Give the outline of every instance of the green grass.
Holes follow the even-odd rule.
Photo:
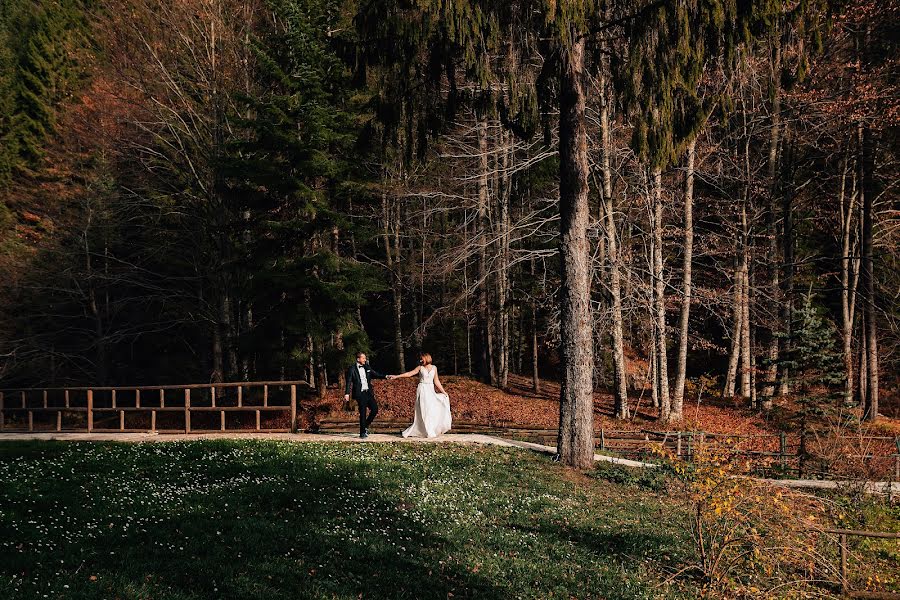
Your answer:
[[[217,440],[213,441],[130,444],[102,443],[0,443],[0,594],[0,598],[120,598],[187,599],[216,598],[461,598],[612,598],[697,597],[691,581],[663,582],[690,558],[675,524],[679,517],[657,491],[571,474],[541,456],[510,449],[434,445],[296,443]]]

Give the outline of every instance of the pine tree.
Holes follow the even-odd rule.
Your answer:
[[[815,296],[810,292],[803,296],[801,304],[794,312],[790,350],[780,364],[793,374],[792,383],[804,396],[823,392],[830,393],[834,387],[843,383],[844,376],[841,355],[837,347],[838,334],[835,325],[827,318],[825,309],[815,303]]]
[[[72,94],[73,88],[83,77],[82,54],[89,43],[86,36],[85,10],[80,0],[67,0],[62,2],[36,4],[24,22],[17,64],[17,111],[19,115],[17,130],[19,153],[25,163],[32,166],[42,155],[41,144],[54,130],[57,118],[57,105]]]
[[[323,2],[308,0],[278,0],[270,3],[279,24],[276,31],[255,43],[263,92],[245,100],[250,116],[243,124],[249,131],[248,141],[234,145],[227,163],[230,197],[244,205],[249,216],[247,242],[240,254],[247,257],[242,270],[250,304],[274,307],[247,342],[252,347],[268,344],[274,339],[283,340],[279,362],[296,370],[312,361],[319,390],[323,392],[327,373],[341,372],[351,353],[369,345],[357,316],[366,294],[384,287],[375,277],[374,270],[341,253],[341,234],[354,226],[346,219],[344,207],[354,198],[365,197],[363,164],[356,144],[361,110],[351,93],[350,71],[338,52],[342,41],[329,32],[339,29],[346,14],[342,0]]]

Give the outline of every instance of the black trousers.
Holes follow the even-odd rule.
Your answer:
[[[362,391],[355,397],[358,404],[360,424],[360,435],[362,435],[371,424],[377,415],[378,411],[378,406],[372,390],[371,389]]]

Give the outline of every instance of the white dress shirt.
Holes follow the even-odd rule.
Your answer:
[[[365,391],[369,389],[368,383],[365,370],[363,365],[357,363],[357,368],[359,373],[361,384],[361,391]]]

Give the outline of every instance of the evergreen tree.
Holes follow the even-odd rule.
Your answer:
[[[252,117],[244,123],[250,131],[250,141],[236,145],[228,165],[229,194],[245,202],[249,217],[244,281],[253,305],[272,307],[247,342],[251,346],[271,344],[272,340],[281,340],[280,356],[276,362],[296,370],[311,362],[322,393],[327,372],[341,372],[351,353],[369,345],[357,317],[366,293],[381,288],[372,269],[343,254],[341,236],[354,226],[344,217],[348,203],[365,196],[363,164],[356,145],[361,108],[354,103],[349,68],[337,52],[344,41],[329,33],[340,29],[346,14],[344,1],[276,0],[271,3],[279,27],[256,44],[264,93],[246,100]]]
[[[17,39],[13,62],[15,69],[15,104],[13,134],[16,139],[13,145],[20,166],[28,168],[34,166],[43,153],[41,148],[44,141],[54,130],[57,118],[57,106],[72,94],[74,88],[83,78],[84,54],[89,45],[83,0],[65,0],[60,2],[41,2],[30,5],[23,15],[9,23],[17,28],[15,32],[7,32]]]

